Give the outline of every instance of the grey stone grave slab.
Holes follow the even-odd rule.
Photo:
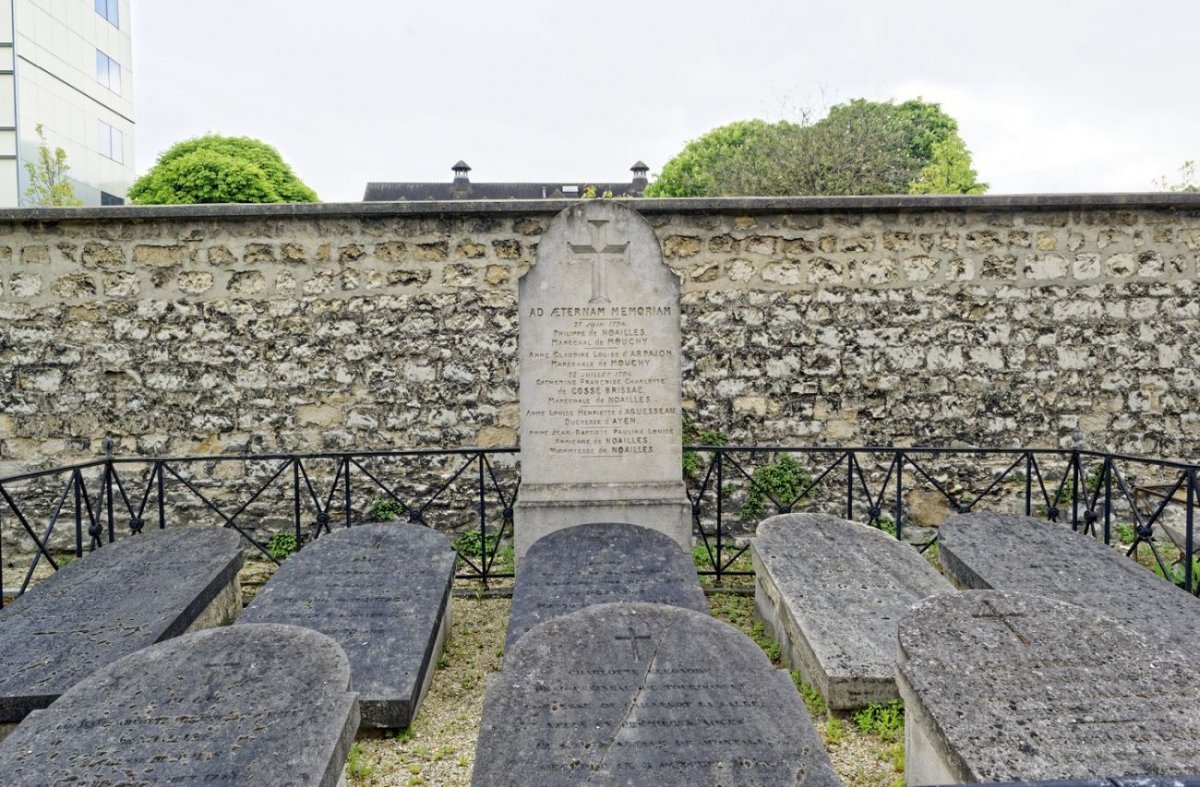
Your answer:
[[[523,636],[506,658],[504,668],[489,681],[476,753],[473,785],[644,785],[835,785],[839,783],[806,710],[787,673],[772,667],[760,649],[744,634],[706,614],[674,606],[639,603],[599,604],[539,625]]]
[[[238,572],[243,562],[238,532],[229,529],[194,527],[151,531],[121,539],[69,563],[0,612],[0,722],[18,722],[30,712],[45,707],[72,686],[93,674],[98,668],[139,649],[189,631],[233,622],[242,607]]]
[[[344,649],[351,666],[354,688],[359,696],[363,726],[389,728],[408,727],[431,680],[449,627],[451,589],[455,568],[455,554],[445,536],[422,526],[407,523],[362,525],[333,531],[287,559],[245,610],[237,624],[282,623],[307,627],[331,637]]]
[[[555,532],[537,541],[526,554],[516,578],[506,640],[506,652],[532,627],[549,619],[574,612],[594,604],[624,601],[670,604],[707,614],[709,609],[690,554],[665,534],[635,525],[615,523],[593,523]]]
[[[265,625],[224,627],[188,634],[98,666],[95,675],[64,693],[49,709],[32,714],[0,746],[0,774],[5,785],[86,784],[151,784],[294,785],[336,785],[358,725],[358,711],[346,656],[331,638],[300,627]]]
[[[682,478],[680,281],[665,263],[654,228],[636,211],[611,199],[580,202],[556,215],[539,241],[536,262],[518,283],[522,485],[515,511],[515,552],[519,562],[534,541],[552,531],[588,522],[628,522],[664,532],[686,548],[691,547],[692,517]]]
[[[806,681],[820,691],[831,709],[850,709],[897,699],[893,646],[898,621],[923,597],[955,590],[916,549],[866,525],[820,514],[790,514],[771,517],[759,524],[751,549],[756,573],[755,604],[761,618],[781,648],[785,663],[799,670]]]
[[[953,516],[939,530],[939,558],[947,574],[961,587],[1028,592],[1080,605],[1117,620],[1163,646],[1190,650],[1200,638],[1200,601],[1094,538],[1073,532],[1066,526],[1017,515],[982,513]]]
[[[1068,603],[1038,596],[992,591],[971,591],[928,598],[899,623],[898,681],[906,711],[906,778],[909,785],[1199,773],[1200,765],[1200,672],[1185,655],[1167,650],[1114,620]]]

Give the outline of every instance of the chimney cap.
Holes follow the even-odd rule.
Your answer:
[[[453,165],[452,170],[457,174],[464,174],[470,171],[471,167],[462,160],[460,160],[455,164]]]
[[[644,174],[648,172],[649,168],[645,163],[639,160],[630,168],[636,174]]]

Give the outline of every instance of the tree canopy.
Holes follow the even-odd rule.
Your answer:
[[[971,167],[970,155],[958,134],[956,121],[935,104],[913,99],[899,104],[858,99],[832,107],[827,116],[815,123],[740,121],[714,129],[688,145],[664,166],[657,180],[646,191],[647,196],[839,195],[905,193],[981,193],[987,189]]]
[[[160,155],[155,165],[129,188],[128,197],[134,204],[264,203],[319,201],[317,195],[297,177],[275,148],[258,140],[246,137],[228,137],[211,134],[177,143]]]

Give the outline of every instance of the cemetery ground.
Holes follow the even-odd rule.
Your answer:
[[[451,631],[431,685],[411,727],[382,734],[363,729],[351,750],[345,773],[349,785],[470,785],[487,678],[500,670],[511,601],[511,580],[500,580],[484,593],[475,583],[457,582],[452,602]],[[852,713],[829,713],[819,693],[802,683],[795,671],[791,674],[837,771],[846,785],[903,785],[903,711],[899,703]],[[755,619],[752,576],[731,576],[717,589],[709,577],[701,577],[712,614],[748,634],[776,666],[780,666],[780,648],[765,634],[762,623]],[[273,575],[277,565],[264,557],[251,554],[240,573],[244,604],[249,604],[259,587]],[[1113,528],[1113,548],[1124,554],[1135,537],[1131,527],[1123,525]],[[1170,565],[1180,556],[1169,540],[1155,541],[1160,554]],[[1137,562],[1158,574],[1151,551],[1144,544],[1138,548]],[[511,569],[511,548],[500,551],[498,570]],[[746,553],[730,569],[747,572],[753,569]],[[52,573],[44,560],[35,573],[35,581]],[[702,546],[693,553],[698,567],[707,561]],[[939,569],[935,545],[924,554]]]

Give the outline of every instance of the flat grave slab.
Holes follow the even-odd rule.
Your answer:
[[[1163,646],[1190,649],[1200,638],[1200,601],[1094,538],[1073,532],[1068,527],[1018,515],[983,513],[952,516],[939,529],[939,558],[946,572],[960,586],[973,589],[993,589],[1031,593],[1076,604],[1117,620]]]
[[[520,564],[515,583],[506,640],[506,652],[532,627],[549,619],[577,611],[594,604],[624,601],[670,604],[707,614],[709,609],[690,555],[669,536],[637,525],[610,523],[597,523],[578,526],[552,533],[536,541]]]
[[[898,680],[906,711],[906,779],[910,785],[1200,773],[1200,672],[1185,655],[1167,650],[1114,620],[1068,603],[1036,596],[994,591],[972,591],[928,598],[899,624]]]
[[[674,606],[640,603],[600,604],[538,625],[518,641],[505,660],[505,667],[489,683],[476,753],[473,786],[511,785],[648,784],[658,785],[840,785],[801,700],[786,671],[775,669],[752,641],[736,629],[705,614]]]
[[[322,785],[336,785],[359,722],[347,658],[330,638],[307,629],[275,625],[226,627],[188,634],[99,666],[92,678],[76,685],[46,710],[30,715],[0,746],[0,772],[6,785],[85,784],[135,784]]]
[[[238,572],[243,562],[238,532],[223,528],[194,527],[148,531],[107,545],[64,566],[0,612],[0,722],[17,722],[32,711],[46,707],[70,687],[94,674],[98,668],[132,652],[191,630],[232,622],[241,608]]]
[[[409,725],[429,684],[449,626],[449,603],[456,558],[446,537],[423,526],[405,523],[361,525],[331,532],[287,559],[245,610],[237,624],[280,623],[308,627],[332,638],[344,649],[351,666],[354,688],[359,696],[363,726],[397,728]]]
[[[800,671],[805,680],[819,690],[831,709],[848,709],[896,700],[894,649],[897,623],[915,603],[932,594],[955,592],[952,586],[913,548],[872,527],[821,514],[790,514],[771,517],[759,524],[751,549],[756,572],[755,604],[759,614],[781,648],[785,663]]]

